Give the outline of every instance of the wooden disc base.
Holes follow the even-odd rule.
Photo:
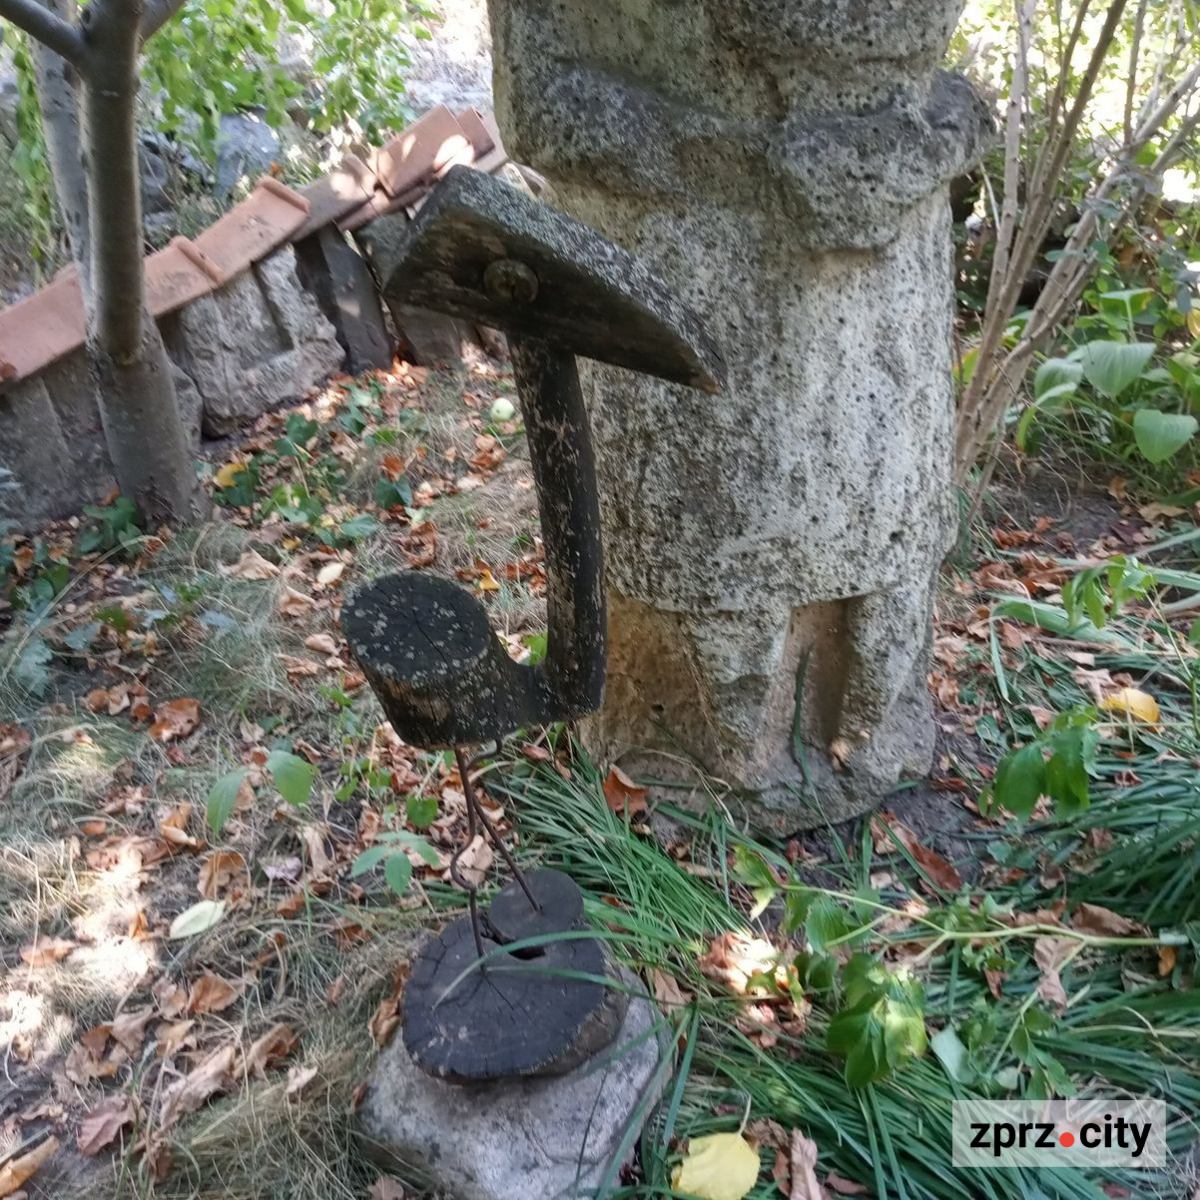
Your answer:
[[[588,937],[563,938],[522,952],[523,957],[505,952],[501,941],[484,938],[485,962],[479,961],[470,921],[462,918],[428,941],[415,958],[405,991],[402,1040],[412,1059],[426,1074],[454,1083],[468,1083],[517,1076],[565,1075],[615,1039],[629,1001],[625,992],[605,985],[616,974],[599,939]],[[486,919],[487,928],[498,936],[493,912],[499,904],[499,926],[509,940],[577,929],[583,915],[577,886],[560,872],[535,872],[529,880],[536,899],[557,900],[554,910],[544,903],[541,914],[532,909],[518,884],[511,883],[500,893]],[[521,904],[530,914],[522,917]]]

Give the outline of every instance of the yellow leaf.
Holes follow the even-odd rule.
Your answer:
[[[486,592],[501,591],[501,586],[496,580],[490,570],[485,567],[481,572],[477,585],[480,590]]]
[[[1153,696],[1134,688],[1126,687],[1111,695],[1106,696],[1101,699],[1099,706],[1103,711],[1127,714],[1134,719],[1149,724],[1157,724],[1160,719],[1160,708]]]
[[[686,1156],[672,1174],[672,1189],[705,1200],[741,1200],[756,1184],[760,1168],[759,1153],[738,1133],[722,1133],[691,1139]]]
[[[1194,337],[1200,339],[1200,308],[1193,307],[1188,313],[1187,322],[1187,327],[1190,334]]]
[[[227,488],[232,486],[236,483],[238,475],[248,470],[245,461],[235,460],[224,465],[216,472],[214,479],[216,486],[220,488]]]

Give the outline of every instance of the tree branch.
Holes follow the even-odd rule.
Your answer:
[[[144,44],[151,37],[184,6],[187,0],[148,0],[142,16],[139,33],[140,44]]]
[[[41,43],[64,58],[83,74],[86,70],[87,62],[86,46],[78,28],[50,12],[35,0],[0,0],[0,15]]]

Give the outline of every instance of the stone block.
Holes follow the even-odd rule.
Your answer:
[[[343,357],[334,330],[297,279],[295,253],[286,246],[207,297],[201,298],[162,324],[169,355],[193,381],[203,406],[203,432],[209,436],[223,436],[234,431],[242,421],[257,416],[283,401],[300,399],[308,390],[339,369]]]
[[[614,1043],[571,1073],[555,1078],[523,1078],[462,1087],[433,1079],[416,1068],[399,1038],[380,1056],[359,1112],[360,1136],[366,1151],[408,1184],[459,1200],[553,1200],[594,1195],[623,1144],[631,1149],[637,1137],[627,1135],[633,1126],[644,1124],[659,1097],[667,1075],[660,1038],[652,1031],[661,1018],[633,975],[622,972],[624,983],[637,990]]]
[[[359,253],[348,244],[343,234],[334,225],[327,225],[296,245],[298,275],[305,288],[313,295],[325,316],[333,325],[340,345],[345,353],[345,369],[353,374],[370,369],[388,369],[392,361],[393,346],[370,270]]]

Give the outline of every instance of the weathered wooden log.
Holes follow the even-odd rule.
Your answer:
[[[590,937],[548,943],[543,953],[530,959],[504,953],[497,942],[484,940],[485,961],[479,961],[469,921],[462,918],[425,944],[414,962],[405,990],[403,1017],[403,1043],[416,1064],[427,1073],[450,1082],[467,1083],[514,1076],[562,1075],[584,1062],[615,1038],[628,1003],[625,993],[603,984],[612,973],[601,943]]]
[[[493,940],[503,944],[510,944],[565,930],[576,930],[584,927],[582,896],[578,887],[570,877],[559,871],[544,869],[525,875],[525,882],[539,907],[534,909],[519,882],[510,882],[492,900],[486,918]],[[519,956],[536,956],[542,952],[541,946],[514,951]]]
[[[451,171],[410,225],[384,225],[365,244],[387,297],[493,325],[507,332],[538,494],[548,585],[548,646],[544,666],[518,667],[499,648],[478,602],[446,584],[400,576],[374,582],[353,596],[342,616],[349,644],[400,736],[428,748],[493,740],[524,726],[577,717],[596,710],[603,698],[607,637],[600,522],[592,445],[574,357],[579,353],[713,390],[723,375],[720,356],[687,309],[633,258],[597,235],[486,175],[458,169]]]
[[[545,708],[542,673],[521,667],[509,658],[496,636],[479,601],[462,587],[436,576],[414,571],[383,577],[356,591],[343,609],[341,623],[351,649],[398,735],[411,744],[430,748],[488,741],[538,719]]]

